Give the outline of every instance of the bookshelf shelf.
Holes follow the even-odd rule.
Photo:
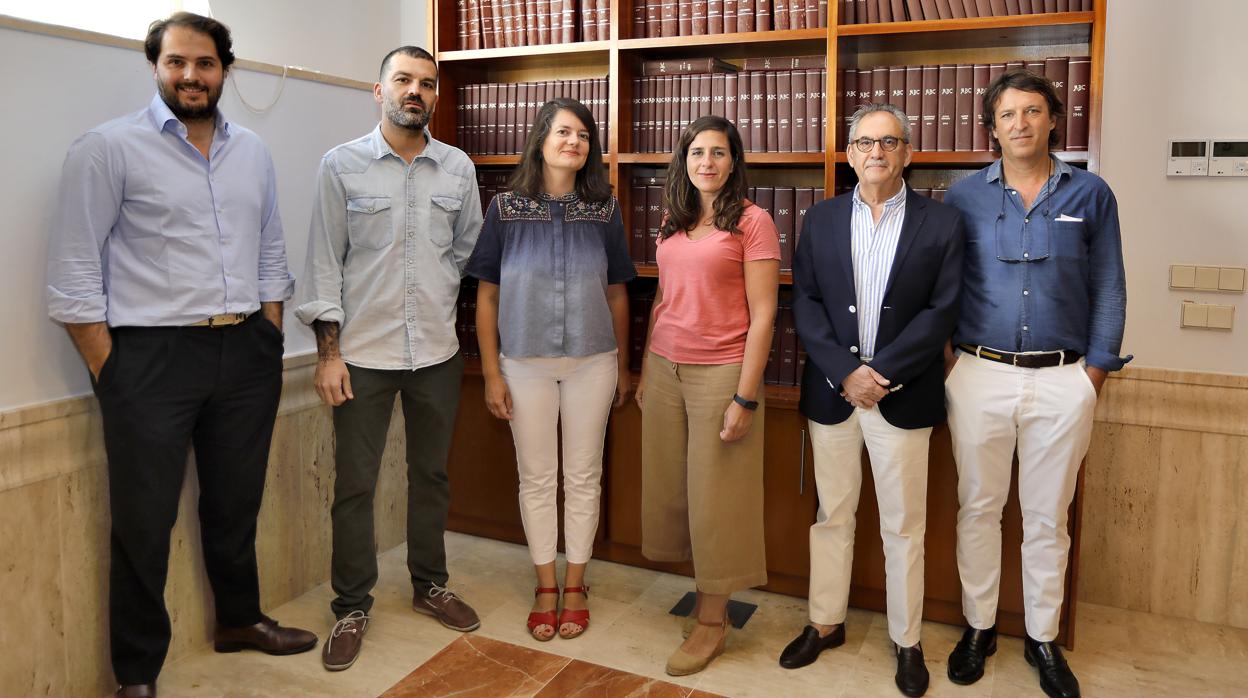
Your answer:
[[[475,165],[482,166],[514,166],[519,164],[520,155],[470,155],[470,158]]]
[[[746,162],[753,165],[785,166],[804,167],[825,166],[825,156],[823,152],[767,152],[765,153],[746,153]],[[623,153],[616,156],[616,161],[621,164],[656,165],[667,165],[670,161],[671,153]]]
[[[829,35],[827,28],[737,33],[695,36],[630,39],[619,40],[617,44],[620,52],[656,52],[663,49],[665,55],[682,54],[706,54],[708,49],[713,49],[715,55],[731,57],[768,54],[793,55],[809,52],[824,53]]]
[[[922,151],[913,153],[911,165],[924,165],[965,166],[981,167],[990,163],[997,159],[996,153],[985,151],[974,151],[970,152],[960,151]],[[1053,153],[1057,158],[1070,163],[1087,163],[1089,159],[1087,152],[1079,151],[1062,151]],[[848,160],[845,151],[837,151],[835,155],[835,162],[839,164],[847,164]]]
[[[565,56],[583,54],[587,56],[599,55],[605,59],[613,43],[609,41],[595,41],[593,42],[577,42],[529,46],[484,49],[439,51],[436,55],[439,62],[487,61],[500,59],[523,58],[543,58],[549,56]]]
[[[1064,13],[1029,14],[1006,17],[988,17],[924,21],[913,21],[867,24],[841,25],[836,28],[837,37],[930,33],[965,31],[981,31],[1022,30],[1026,32],[1041,31],[1044,27],[1092,24],[1095,19],[1095,12],[1068,12]]]

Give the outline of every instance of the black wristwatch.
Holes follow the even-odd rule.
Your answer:
[[[755,400],[747,400],[738,394],[734,393],[733,401],[742,407],[750,411],[756,411],[759,405],[759,402]]]

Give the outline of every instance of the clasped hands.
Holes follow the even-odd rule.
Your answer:
[[[871,368],[868,364],[863,364],[845,378],[842,382],[840,395],[856,408],[870,409],[889,393],[888,388],[890,381]]]

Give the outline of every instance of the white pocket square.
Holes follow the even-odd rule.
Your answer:
[[[1065,214],[1062,214],[1054,220],[1057,222],[1083,222],[1082,218],[1073,217]]]

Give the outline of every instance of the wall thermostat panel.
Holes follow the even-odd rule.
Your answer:
[[[1203,140],[1171,140],[1167,170],[1167,176],[1206,176],[1209,171],[1209,153],[1208,142]]]
[[[1248,177],[1248,140],[1213,140],[1210,147],[1209,176],[1231,176]]]

